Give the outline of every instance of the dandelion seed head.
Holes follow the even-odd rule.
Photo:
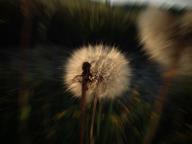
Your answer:
[[[192,53],[192,48],[191,50],[192,45],[191,40],[192,36],[189,32],[191,31],[192,25],[192,13],[190,12],[186,13],[185,15],[179,16],[174,15],[165,10],[162,10],[158,8],[148,8],[148,9],[140,14],[138,21],[139,37],[145,51],[150,57],[152,59],[158,62],[163,66],[166,68],[170,68],[174,66],[177,61],[177,73],[180,74],[186,74],[192,71],[191,65],[192,59],[191,55]]]
[[[155,8],[149,8],[140,15],[138,23],[139,33],[139,35],[141,42],[144,46],[144,50],[148,53],[151,58],[156,60],[165,66],[170,66],[172,63],[172,59],[170,59],[174,53],[172,49],[173,45],[173,43],[170,39],[172,30],[172,26],[175,20],[172,16],[168,14],[168,12]]]
[[[98,45],[92,46],[90,45],[86,47],[83,47],[75,51],[69,59],[65,67],[65,73],[64,80],[68,88],[74,95],[74,96],[79,97],[81,96],[81,84],[82,65],[85,61],[91,64],[90,71],[92,75],[91,79],[93,80],[89,82],[88,83],[87,98],[92,100],[93,95],[96,94],[99,98],[103,98],[105,97],[113,99],[114,98],[121,95],[123,93],[127,90],[130,82],[131,71],[130,70],[129,63],[125,57],[117,48],[102,45]],[[81,79],[79,80],[75,80],[77,76]]]

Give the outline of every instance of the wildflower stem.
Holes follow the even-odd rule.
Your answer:
[[[94,95],[93,107],[93,111],[91,120],[90,133],[90,144],[94,144],[94,138],[93,134],[95,119],[97,104],[98,97],[97,99],[97,94]]]
[[[80,144],[84,144],[84,124],[85,118],[86,102],[86,94],[88,87],[88,83],[90,74],[89,72],[89,68],[86,67],[87,63],[84,63],[82,69],[83,69],[82,78],[82,94],[80,106],[81,108],[81,113],[80,128]]]
[[[86,90],[87,85],[85,79],[83,78],[82,86],[82,90],[81,105],[80,103],[81,109],[81,113],[80,128],[80,144],[84,144],[84,139],[83,141],[84,137],[84,125],[85,117],[84,119],[85,115],[85,111],[86,97],[86,92],[87,88]]]
[[[166,102],[166,97],[168,93],[169,89],[173,79],[174,79],[176,70],[173,68],[174,69],[170,69],[167,73],[165,73],[163,81],[163,85],[161,89],[160,88],[160,93],[157,99],[154,104],[154,112],[153,110],[150,116],[149,128],[148,129],[146,134],[144,138],[144,144],[151,144],[153,140],[156,133],[157,129],[159,125],[163,110],[164,106]]]
[[[103,105],[102,101],[98,101],[98,108],[97,121],[96,134],[97,138],[99,136],[100,130],[100,126],[102,114],[102,103]]]

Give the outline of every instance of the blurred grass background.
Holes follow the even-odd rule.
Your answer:
[[[51,0],[33,1],[32,12],[32,29],[30,42],[30,46],[27,51],[27,71],[26,76],[27,92],[29,96],[28,104],[23,111],[22,115],[19,114],[19,109],[18,100],[20,87],[19,80],[19,65],[22,61],[20,54],[20,41],[23,17],[18,0],[0,0],[0,100],[0,143],[11,144],[22,144],[21,137],[27,139],[24,144],[42,144],[46,143],[51,144],[75,144],[79,142],[79,119],[80,113],[79,104],[79,100],[72,98],[71,94],[67,92],[62,80],[63,68],[66,59],[73,50],[82,45],[100,43],[119,46],[126,55],[130,57],[133,74],[130,91],[121,98],[114,101],[105,100],[100,103],[96,115],[96,123],[95,127],[96,133],[96,143],[101,144],[111,143],[112,144],[141,144],[146,131],[148,127],[150,113],[153,109],[153,103],[158,93],[159,88],[161,84],[160,68],[157,64],[148,60],[146,55],[142,51],[138,41],[137,35],[136,20],[139,13],[145,6],[112,7],[106,4],[93,3],[85,0],[80,1],[74,0]],[[192,111],[191,107],[192,103],[192,76],[176,78],[170,90],[158,131],[153,143],[158,144],[188,144],[192,143]],[[19,132],[19,123],[22,119],[26,119],[27,123],[26,134],[21,135]],[[91,105],[88,105],[85,132],[86,138],[89,131],[89,124],[91,113]]]

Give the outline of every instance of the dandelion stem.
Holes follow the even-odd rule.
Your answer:
[[[80,128],[80,144],[84,144],[84,128],[85,114],[85,109],[86,105],[85,107],[86,101],[86,95],[87,87],[87,83],[85,78],[83,78],[82,85],[82,94],[80,108],[81,106],[81,113]]]
[[[91,120],[90,133],[90,144],[94,144],[94,138],[93,134],[95,119],[97,104],[98,97],[97,99],[97,94],[94,95],[93,107],[93,111]]]
[[[156,133],[157,129],[159,125],[163,110],[166,100],[166,97],[168,93],[169,89],[173,79],[174,79],[176,70],[173,68],[174,69],[170,69],[165,75],[163,81],[163,85],[161,89],[160,88],[160,93],[157,99],[154,104],[154,111],[152,111],[150,118],[149,127],[146,134],[144,138],[144,144],[151,144],[153,140]]]
[[[98,101],[98,110],[97,119],[97,123],[96,127],[97,125],[96,130],[96,135],[98,138],[100,131],[100,126],[102,114],[102,103],[103,105],[102,101]]]
[[[103,138],[103,144],[109,143],[107,141],[109,137],[109,132],[108,132],[110,127],[109,120],[111,122],[110,116],[112,115],[113,109],[113,101],[111,100],[110,99],[109,108],[107,111],[105,119],[105,125],[104,132],[105,136]]]
[[[88,85],[90,74],[90,69],[91,65],[87,62],[84,62],[82,66],[83,73],[82,74],[82,94],[80,108],[81,106],[81,118],[80,122],[81,120],[80,125],[80,144],[84,144],[84,124],[85,118],[86,102],[86,92],[88,89]]]

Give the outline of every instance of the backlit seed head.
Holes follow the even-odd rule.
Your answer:
[[[70,91],[75,95],[73,96],[79,97],[81,96],[82,76],[82,65],[86,62],[87,62],[91,65],[90,70],[91,76],[89,77],[87,93],[87,97],[88,101],[92,99],[94,94],[95,94],[99,97],[97,98],[102,98],[106,97],[112,99],[116,97],[120,96],[128,89],[130,81],[131,71],[128,60],[125,57],[117,48],[102,45],[98,45],[92,46],[90,45],[86,47],[82,47],[79,49],[75,50],[71,57],[68,60],[68,61],[65,66],[65,72],[64,79],[65,83]]]
[[[189,11],[182,15],[175,15],[170,13],[166,10],[164,10],[157,8],[148,8],[148,9],[141,13],[141,14],[138,20],[139,37],[144,49],[149,56],[154,60],[158,62],[163,66],[167,68],[177,67],[177,74],[192,74],[192,64],[191,66],[192,60],[192,29],[191,31],[192,25],[192,12],[189,12]]]

